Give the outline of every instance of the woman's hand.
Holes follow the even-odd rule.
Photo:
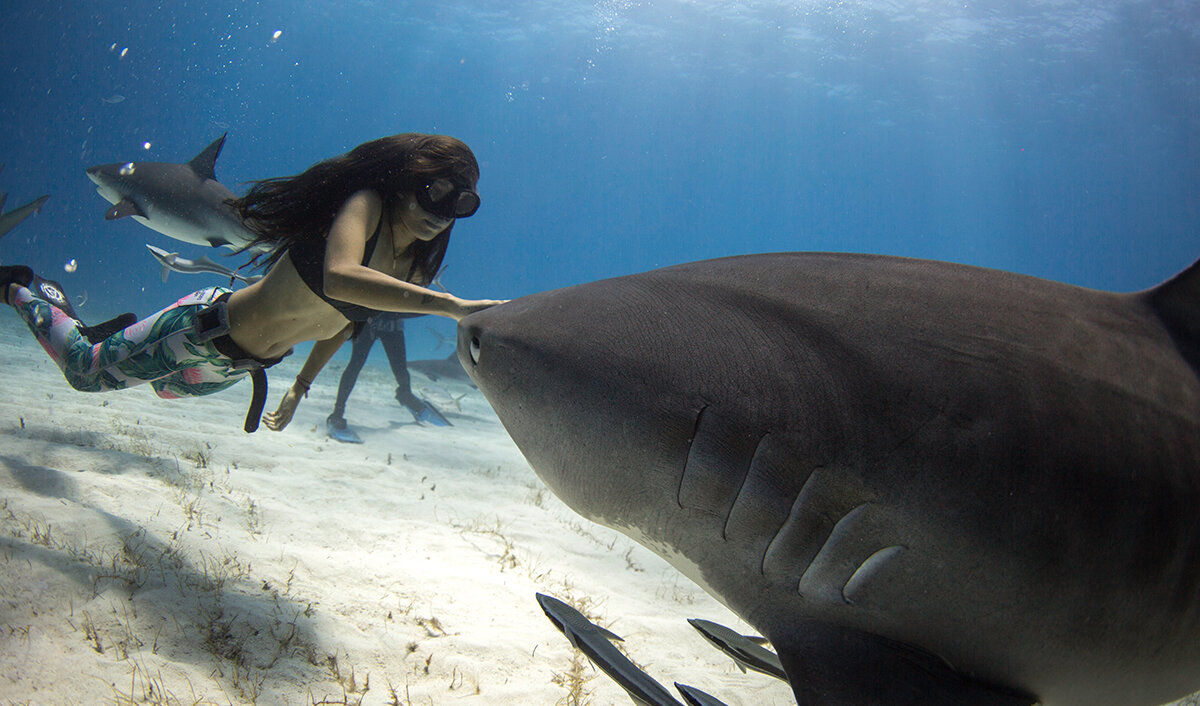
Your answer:
[[[284,395],[275,411],[264,415],[262,421],[267,428],[273,431],[281,431],[290,423],[297,407],[304,395],[304,391],[298,391],[294,385]]]
[[[451,316],[457,321],[471,314],[491,307],[496,305],[505,303],[508,300],[468,300],[456,298],[457,311]]]

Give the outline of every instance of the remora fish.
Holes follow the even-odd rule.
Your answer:
[[[787,677],[777,655],[746,637],[726,627],[710,621],[690,618],[688,622],[708,641],[734,660],[740,669],[744,672],[749,669],[786,681]]]
[[[171,238],[194,244],[239,249],[250,243],[254,236],[241,222],[226,200],[236,198],[234,193],[215,180],[215,162],[227,137],[223,135],[188,163],[140,162],[117,163],[90,167],[85,172],[97,186],[97,192],[114,206],[105,213],[105,219],[111,220],[129,217]]]
[[[610,639],[622,639],[591,622],[579,611],[560,600],[538,592],[536,599],[552,623],[565,635],[572,646],[581,651],[600,669],[621,686],[637,706],[681,706],[663,686],[640,669],[611,644]]]
[[[777,651],[799,703],[809,706],[1029,706],[1153,706],[1200,689],[1200,264],[1147,292],[1120,295],[976,267],[878,256],[792,253],[709,260],[525,297],[465,317],[459,324],[459,357],[537,474],[572,508],[591,520],[618,529],[660,554],[766,636]]]
[[[680,692],[689,706],[727,706],[725,703],[701,690],[687,685],[676,682],[675,686]]]
[[[198,273],[211,273],[248,283],[252,283],[260,279],[261,275],[245,276],[232,269],[219,264],[205,256],[195,259],[181,258],[178,253],[172,253],[148,244],[145,246],[162,266],[162,281],[166,281],[170,271],[187,274]]]

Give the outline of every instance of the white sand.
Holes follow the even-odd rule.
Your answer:
[[[372,362],[359,379],[346,415],[367,443],[347,446],[326,438],[322,421],[331,408],[342,363],[336,361],[323,373],[287,431],[244,434],[240,428],[252,386],[247,382],[212,397],[166,402],[147,388],[94,395],[72,391],[11,311],[0,313],[0,698],[3,704],[201,703],[318,704],[630,704],[622,691],[590,665],[545,618],[533,597],[540,590],[572,602],[625,638],[626,651],[658,681],[690,683],[734,705],[794,704],[786,685],[761,675],[744,675],[684,622],[700,616],[750,633],[750,629],[665,563],[627,538],[579,518],[548,492],[530,469],[479,393],[461,384],[439,383],[451,395],[463,394],[460,411],[447,408],[453,429],[418,427],[394,400],[390,372]],[[298,355],[272,370],[271,409],[303,360]],[[414,374],[416,391],[431,384]]]

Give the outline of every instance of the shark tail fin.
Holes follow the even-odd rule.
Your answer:
[[[1164,324],[1185,358],[1194,369],[1200,371],[1200,260],[1183,272],[1161,284],[1143,293],[1146,300]]]
[[[221,151],[227,135],[225,132],[221,137],[216,140],[208,146],[188,163],[188,166],[198,175],[202,178],[216,181],[215,172],[215,162]]]

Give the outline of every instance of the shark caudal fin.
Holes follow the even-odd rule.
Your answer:
[[[1164,283],[1143,293],[1148,303],[1162,321],[1184,357],[1193,368],[1200,372],[1200,260],[1190,267]]]
[[[189,162],[188,165],[200,178],[216,181],[215,172],[215,162],[223,147],[227,134],[225,133],[206,148]]]

